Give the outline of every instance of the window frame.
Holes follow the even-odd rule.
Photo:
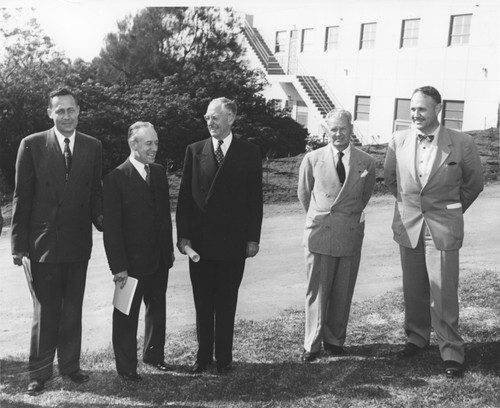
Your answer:
[[[301,35],[300,52],[307,52],[311,51],[311,47],[312,47],[314,43],[309,37],[308,39],[309,43],[304,41],[306,37],[304,33],[310,33],[310,35],[312,35],[314,28],[303,28],[301,31]]]
[[[472,19],[473,13],[468,13],[466,14],[452,15],[450,18],[450,23],[448,41],[448,46],[461,46],[468,45],[469,43],[471,33]],[[456,20],[461,17],[469,17],[468,23],[467,25],[463,24],[457,25],[459,24],[454,24]],[[461,32],[458,35],[453,28],[460,27]],[[467,32],[464,32],[464,27],[468,27]],[[458,39],[458,41],[454,41]]]
[[[421,18],[413,18],[411,19],[403,19],[402,22],[401,31],[400,44],[400,48],[416,48],[418,45],[419,36],[420,28],[420,24]],[[418,22],[418,25],[415,31],[415,27],[406,27],[408,22]],[[412,33],[416,31],[416,36],[414,37],[407,36],[405,35],[408,31],[412,32]],[[405,43],[407,41],[410,43]]]
[[[335,25],[333,26],[327,26],[325,29],[325,36],[324,51],[332,51],[338,49],[339,37],[339,25]],[[331,29],[335,29],[336,33],[334,36],[334,41],[329,41],[330,37],[329,38],[330,31]]]
[[[371,97],[366,95],[356,95],[355,98],[355,111],[354,120],[367,121],[369,121],[370,117],[371,101]],[[361,111],[360,108],[362,106],[368,106],[368,107],[367,111]],[[360,100],[361,100],[364,99],[368,101],[368,104],[360,104]],[[365,115],[366,115],[366,118],[360,118],[360,114]]]
[[[443,126],[453,129],[462,131],[463,126],[463,118],[465,110],[465,101],[457,100],[443,100],[442,105],[441,122]],[[447,118],[446,116],[448,112],[460,112],[461,114],[460,119],[454,118]],[[453,109],[448,109],[446,105],[450,103],[461,104],[461,110]],[[449,126],[449,122],[455,123],[459,123],[461,125],[458,127]]]
[[[362,23],[361,25],[361,29],[359,45],[359,50],[367,49],[371,49],[375,48],[376,34],[377,23],[376,22],[373,22],[369,23]],[[364,29],[368,27],[374,27],[373,31],[368,32],[368,31]],[[365,34],[370,34],[370,37],[374,37],[372,38],[365,38],[368,36]],[[370,44],[370,46],[366,45]]]
[[[280,30],[275,32],[275,48],[274,52],[277,53],[284,53],[286,52],[287,34],[286,36],[287,32],[286,30]],[[278,41],[279,39],[279,35],[282,34],[285,36],[280,40],[282,41]]]

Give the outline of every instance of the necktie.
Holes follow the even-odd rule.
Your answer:
[[[345,181],[346,176],[345,172],[345,168],[343,162],[342,163],[342,158],[344,154],[343,152],[339,152],[338,155],[338,160],[337,165],[336,167],[340,182],[343,184]]]
[[[70,142],[69,138],[65,138],[64,141],[64,153],[63,151],[66,170],[66,178],[67,180],[71,169],[72,160],[71,151],[69,146],[69,142]]]
[[[433,141],[434,137],[434,135],[427,135],[419,134],[418,137],[419,141],[422,142],[420,141],[427,140],[430,144]]]
[[[224,159],[224,157],[221,146],[223,144],[223,140],[218,140],[218,146],[215,152],[216,159],[218,163],[219,168],[220,167]]]
[[[144,167],[146,173],[146,177],[145,180],[148,185],[150,185],[150,170],[148,165],[146,164]]]

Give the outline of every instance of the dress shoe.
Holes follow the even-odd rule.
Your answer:
[[[145,362],[145,364],[155,368],[160,371],[171,371],[172,369],[172,367],[168,366],[165,361],[162,361],[154,363],[152,362]]]
[[[463,374],[464,368],[463,370],[463,365],[459,363],[456,361],[450,360],[446,360],[448,361],[444,361],[444,374],[445,372],[447,378],[457,378],[462,376]]]
[[[399,351],[398,350],[397,356],[399,359],[403,359],[408,358],[415,356],[418,352],[422,350],[422,348],[412,343],[407,343],[404,348]]]
[[[37,395],[41,393],[44,389],[44,385],[45,385],[44,381],[40,380],[32,380],[29,384],[27,388],[27,393],[30,395]]]
[[[304,362],[312,362],[316,360],[319,355],[319,352],[309,352],[305,350],[304,351],[301,357],[301,361]]]
[[[90,377],[88,373],[80,369],[78,369],[78,370],[72,373],[65,375],[69,379],[77,384],[81,384],[86,382],[89,381]]]
[[[208,367],[208,364],[206,363],[195,362],[191,368],[191,374],[199,374],[206,371]]]
[[[128,373],[119,373],[119,376],[123,379],[130,382],[138,382],[142,381],[142,377],[136,372],[130,372]]]
[[[232,371],[233,368],[231,363],[225,364],[221,364],[217,363],[217,372],[220,374],[225,374],[231,371]]]
[[[344,350],[342,346],[333,345],[333,344],[324,343],[324,348],[326,352],[330,355],[334,356],[338,356],[344,354]]]

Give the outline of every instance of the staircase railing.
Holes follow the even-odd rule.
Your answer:
[[[253,27],[245,20],[244,28],[247,35],[250,43],[266,69],[268,69],[270,56],[268,51],[264,45],[262,44],[260,40],[255,33]]]
[[[327,113],[334,108],[334,104],[329,98],[325,91],[321,87],[318,81],[313,78],[315,77],[307,76],[298,76],[299,82],[301,78],[307,86],[311,92],[317,103],[320,105],[321,109]]]

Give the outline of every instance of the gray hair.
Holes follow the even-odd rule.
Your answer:
[[[334,109],[329,112],[328,113],[325,118],[325,122],[335,118],[340,117],[340,118],[345,117],[348,121],[350,124],[352,121],[352,115],[349,111],[342,109]]]
[[[154,131],[154,126],[149,122],[138,121],[131,125],[128,130],[128,140],[129,140],[136,135],[137,131],[142,128],[152,128]]]
[[[215,104],[219,104],[223,107],[222,108],[230,112],[236,117],[238,108],[236,102],[227,98],[223,97],[218,97],[220,98],[213,99],[210,103],[209,105]]]

